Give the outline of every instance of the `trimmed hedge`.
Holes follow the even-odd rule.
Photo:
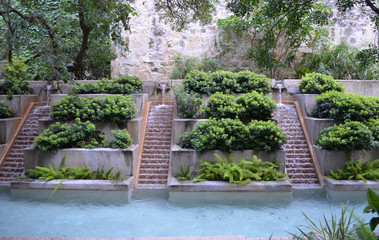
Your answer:
[[[365,123],[369,129],[372,133],[373,136],[375,140],[379,142],[379,118],[375,119],[370,119]]]
[[[125,76],[119,77],[111,80],[104,78],[101,80],[95,82],[85,83],[81,83],[77,84],[70,90],[70,94],[98,94],[102,93],[109,94],[134,94],[142,92],[143,83],[138,77],[134,76]]]
[[[25,80],[13,80],[7,79],[2,82],[0,82],[0,95],[7,95],[7,99],[10,100],[11,100],[13,95],[17,94],[24,95],[28,95],[33,93],[33,89],[29,87],[28,82]]]
[[[253,73],[249,71],[245,71],[237,73],[226,71],[221,70],[211,73],[206,73],[198,70],[194,70],[187,74],[185,79],[183,85],[186,91],[190,93],[194,93],[205,94],[210,95],[217,92],[228,93],[247,93],[252,91],[256,91],[264,94],[268,93],[272,91],[271,86],[271,80],[265,76]]]
[[[299,89],[300,89],[302,93],[309,94],[319,94],[324,93],[328,91],[333,91],[344,92],[344,88],[342,84],[343,83],[336,82],[333,77],[324,74],[318,73],[307,73],[306,75],[302,77],[302,81],[299,84]]]
[[[379,119],[379,97],[363,96],[358,94],[335,92],[337,91],[330,91],[315,97],[317,104],[313,111],[312,115],[319,118],[329,118],[334,119],[337,121],[345,122],[352,121],[366,121],[371,118],[375,119]]]
[[[248,125],[244,125],[239,119],[227,119],[229,118],[220,120],[212,119],[208,120],[199,124],[193,131],[184,133],[181,137],[180,146],[184,148],[194,148],[196,151],[203,152],[210,150],[220,150],[230,152],[234,150],[248,150],[272,152],[279,150],[282,145],[286,142],[287,136],[275,122],[271,121],[251,121]]]
[[[345,153],[349,153],[354,150],[368,149],[370,150],[374,148],[376,144],[372,133],[366,125],[360,122],[352,121],[344,124],[332,126],[321,131],[320,135],[318,139],[318,145],[327,150],[340,151],[344,151]]]
[[[3,101],[0,101],[0,118],[9,118],[13,116],[13,112],[12,109],[6,106],[5,106]]]
[[[218,119],[227,118],[238,118],[245,123],[249,122],[253,119],[258,120],[267,120],[271,118],[273,113],[277,107],[276,102],[272,99],[260,93],[254,91],[236,98],[232,95],[225,94],[218,92],[211,96],[208,100],[206,105],[202,107],[202,113],[204,113],[207,118],[214,118]]]
[[[107,96],[103,98],[96,97],[80,98],[77,96],[71,96],[69,95],[58,101],[52,106],[50,115],[52,119],[59,121],[71,121],[78,118],[84,121],[88,120],[102,122],[126,122],[134,117],[137,112],[133,97],[130,96],[116,95]]]

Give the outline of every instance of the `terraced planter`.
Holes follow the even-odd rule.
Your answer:
[[[12,134],[15,129],[14,129],[18,121],[20,121],[20,118],[18,117],[14,117],[16,118],[12,118],[0,119],[0,144],[7,143],[8,141],[12,136]]]
[[[138,145],[133,145],[125,150],[104,148],[92,149],[73,148],[71,149],[62,149],[55,153],[49,152],[43,152],[32,148],[24,150],[24,164],[25,170],[35,168],[35,166],[49,167],[49,165],[52,161],[59,169],[63,157],[66,156],[66,162],[67,166],[78,167],[88,166],[93,170],[100,168],[107,170],[113,167],[112,173],[116,173],[119,169],[121,172],[121,176],[132,176],[134,171],[134,167],[136,164],[138,152]]]
[[[7,100],[7,96],[5,95],[0,95],[0,101],[4,101],[4,104],[12,109],[14,113],[14,117],[21,117],[22,115],[22,113],[27,104],[33,102],[39,102],[39,96],[37,95],[12,95],[12,100]]]

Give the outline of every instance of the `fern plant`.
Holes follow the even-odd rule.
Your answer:
[[[340,169],[336,171],[331,170],[331,176],[328,177],[338,180],[362,180],[367,183],[367,180],[374,180],[379,179],[379,159],[361,164],[361,160],[353,161],[347,161],[344,168]]]
[[[183,165],[180,165],[180,170],[176,169],[175,170],[178,175],[179,179],[184,180],[182,181],[191,180],[192,174],[193,174],[193,170],[190,170],[190,166],[189,163],[185,169],[184,169]]]

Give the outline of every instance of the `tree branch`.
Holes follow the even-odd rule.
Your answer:
[[[378,16],[379,14],[379,9],[375,6],[371,0],[365,0],[365,1],[368,7],[369,6]]]

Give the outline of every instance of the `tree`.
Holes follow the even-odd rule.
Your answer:
[[[42,73],[52,79],[65,77],[66,73],[74,74],[76,78],[82,78],[88,69],[83,64],[87,53],[91,51],[90,47],[110,47],[109,35],[116,46],[125,46],[121,39],[121,29],[129,30],[129,20],[132,15],[135,15],[134,9],[130,6],[130,1],[106,0],[108,1],[94,0],[0,0],[0,11],[9,41],[7,46],[8,56],[8,62],[12,61],[13,52],[17,52],[18,55],[26,55],[27,62],[38,61],[35,59],[39,58],[37,69],[40,68]],[[22,39],[18,47],[14,47],[15,39]],[[109,48],[107,52],[101,53],[110,56],[111,56]]]

